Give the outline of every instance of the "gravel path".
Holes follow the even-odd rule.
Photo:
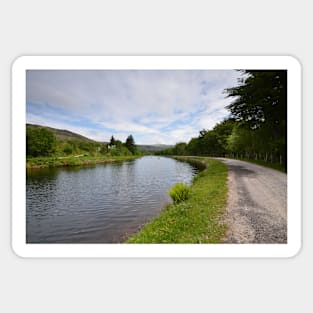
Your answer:
[[[287,243],[287,175],[275,170],[250,163],[236,160],[221,158],[217,158],[227,164],[229,169],[228,180],[229,191],[226,218],[226,222],[228,226],[227,238],[225,238],[225,243]]]

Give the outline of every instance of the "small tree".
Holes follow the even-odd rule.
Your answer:
[[[66,154],[72,154],[73,152],[73,147],[70,143],[66,143],[66,144],[63,149],[63,152]]]
[[[108,153],[109,149],[108,150],[108,145],[106,144],[102,144],[104,145],[101,145],[100,151],[101,155],[102,153],[103,155]]]

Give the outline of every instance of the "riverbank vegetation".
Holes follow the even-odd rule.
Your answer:
[[[220,243],[226,231],[226,226],[223,222],[227,199],[227,166],[221,162],[210,158],[197,158],[197,160],[207,164],[207,168],[201,172],[194,178],[192,186],[188,188],[188,199],[168,205],[159,216],[144,226],[142,230],[128,239],[127,243]]]
[[[112,162],[133,159],[143,154],[137,147],[133,136],[129,135],[124,143],[112,136],[109,143],[95,141],[74,133],[64,130],[59,130],[42,126],[28,124],[26,127],[26,168],[33,168],[63,166],[90,165],[100,163]]]
[[[203,129],[199,132],[199,136],[191,139],[188,143],[182,142],[178,143],[172,148],[163,150],[157,154],[164,155],[182,155],[217,156],[236,158],[256,161],[258,163],[287,171],[287,71],[283,70],[274,71],[266,70],[246,70],[242,72],[242,79],[239,85],[225,90],[226,96],[234,99],[232,103],[227,107],[230,113],[230,117],[217,124],[210,130]]]
[[[26,168],[29,169],[56,167],[80,166],[89,165],[94,165],[104,163],[109,163],[125,161],[132,160],[139,157],[138,156],[114,156],[110,157],[106,156],[82,156],[72,157],[74,156],[66,157],[35,157],[37,158],[28,157],[26,160]]]
[[[177,204],[188,199],[190,194],[190,188],[186,185],[182,183],[177,183],[169,190],[169,194],[171,197],[174,203]]]
[[[237,159],[239,160],[248,162],[252,163],[266,167],[274,169],[284,173],[286,173],[286,170],[283,164],[277,163],[265,162],[264,160],[260,159],[257,160],[253,159],[248,159],[242,158],[244,159],[238,158]]]

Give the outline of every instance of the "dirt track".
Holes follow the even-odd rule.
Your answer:
[[[250,163],[231,159],[218,158],[229,166],[229,171],[228,180],[229,188],[228,203],[227,207],[226,220],[228,227],[227,237],[225,243],[287,243],[287,175],[278,171]]]

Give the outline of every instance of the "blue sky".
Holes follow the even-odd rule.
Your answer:
[[[225,99],[224,89],[236,85],[240,73],[233,70],[28,70],[26,82],[26,117],[27,123],[43,125],[73,131],[95,140],[104,141],[109,141],[112,134],[117,139],[124,141],[128,135],[132,134],[137,144],[173,144],[183,141],[188,142],[192,137],[196,137],[201,129],[211,129],[216,123],[221,121],[229,115],[225,107],[232,99]]]

